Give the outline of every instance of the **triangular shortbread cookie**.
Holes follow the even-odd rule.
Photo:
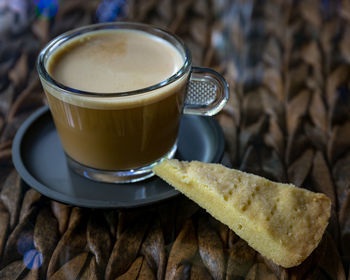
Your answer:
[[[196,161],[190,162],[181,162],[177,160],[165,160],[153,168],[155,173],[209,212],[214,217],[231,228],[235,233],[248,242],[250,246],[279,265],[286,267],[290,267],[298,265],[309,256],[319,243],[327,226],[330,215],[331,202],[328,197],[320,193],[316,193],[287,184],[273,182],[261,177],[225,167],[219,164],[209,164]]]

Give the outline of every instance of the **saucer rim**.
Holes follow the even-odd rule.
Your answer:
[[[31,127],[47,114],[52,118],[50,111],[48,106],[43,106],[37,110],[25,120],[17,131],[13,141],[12,150],[12,161],[23,182],[29,187],[34,189],[50,199],[63,203],[74,206],[82,207],[108,209],[112,208],[117,209],[129,209],[152,205],[175,197],[181,193],[172,187],[169,191],[161,193],[157,197],[143,198],[136,200],[120,201],[91,200],[93,199],[79,198],[73,197],[53,189],[39,181],[28,169],[22,157],[22,151],[23,141],[25,137],[30,131]],[[216,132],[218,142],[215,148],[217,150],[210,162],[212,163],[216,163],[220,162],[224,153],[224,144],[225,146],[224,135],[222,129],[215,118],[204,116],[197,116],[195,117],[203,118],[207,121],[212,130]],[[160,178],[152,177],[145,180],[145,183],[150,180],[161,180]],[[100,184],[97,181],[96,184]]]

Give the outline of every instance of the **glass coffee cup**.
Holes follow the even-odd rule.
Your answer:
[[[82,27],[63,34],[54,39],[40,52],[37,63],[38,73],[70,168],[77,173],[92,180],[115,183],[136,182],[153,176],[152,167],[165,158],[172,158],[176,152],[181,114],[213,115],[220,111],[228,100],[229,95],[227,83],[221,75],[211,69],[192,67],[191,54],[187,47],[178,37],[163,30],[149,25],[123,22],[98,24]]]

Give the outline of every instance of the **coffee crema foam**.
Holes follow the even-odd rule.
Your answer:
[[[60,46],[51,56],[46,65],[47,71],[56,81],[69,87],[83,91],[108,94],[132,91],[142,89],[159,83],[166,80],[180,70],[184,63],[184,59],[178,50],[168,42],[161,38],[146,33],[142,31],[130,30],[105,30],[91,32],[77,37]],[[62,92],[62,89],[56,89],[48,84],[44,85],[46,91],[64,102],[84,107],[100,109],[118,109],[135,107],[156,102],[173,93],[183,86],[188,76],[188,74],[165,86],[149,92],[134,95],[113,97],[96,97]]]

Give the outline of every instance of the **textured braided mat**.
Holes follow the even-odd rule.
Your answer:
[[[18,1],[0,0],[0,252],[0,279],[259,279],[349,279],[350,244],[350,1],[275,1],[176,0],[92,1],[79,0],[61,1],[56,11],[55,0],[46,12],[33,5],[44,1]],[[101,20],[129,20],[151,23],[176,33],[187,43],[193,53],[194,65],[213,67],[225,76],[231,87],[231,98],[224,110],[217,117],[224,130],[226,141],[225,164],[281,182],[291,182],[299,186],[326,193],[331,199],[333,204],[331,221],[322,241],[310,257],[299,266],[291,269],[283,269],[258,254],[224,225],[213,219],[195,204],[181,196],[167,202],[138,210],[128,211],[82,209],[65,205],[50,200],[31,189],[24,189],[11,161],[11,147],[14,134],[22,122],[36,109],[43,105],[45,101],[35,68],[36,55],[51,38],[69,29]],[[16,9],[21,3],[26,10]]]

